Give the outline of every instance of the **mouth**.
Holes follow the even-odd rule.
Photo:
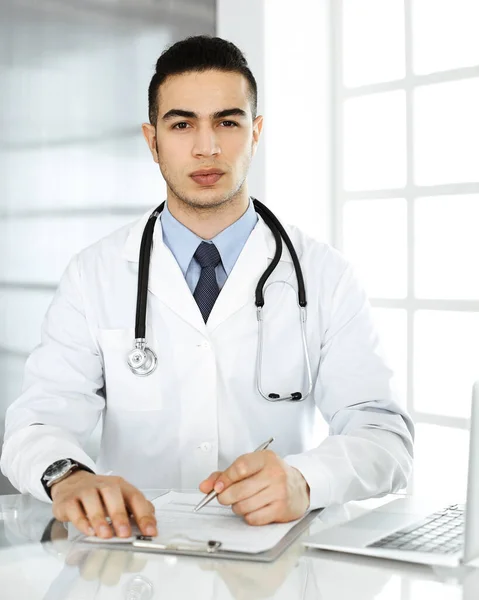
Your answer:
[[[225,174],[221,171],[216,169],[210,170],[200,170],[193,172],[190,176],[196,183],[202,186],[208,186],[213,185]]]

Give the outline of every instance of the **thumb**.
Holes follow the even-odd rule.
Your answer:
[[[209,476],[199,484],[199,487],[200,491],[206,494],[211,492],[213,490],[215,483],[219,477],[222,473],[221,471],[216,471],[212,473]]]

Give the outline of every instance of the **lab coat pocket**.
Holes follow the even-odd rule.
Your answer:
[[[134,329],[101,329],[98,333],[98,338],[103,355],[105,386],[107,410],[147,411],[163,409],[161,383],[162,385],[161,369],[159,364],[150,375],[141,377],[134,374],[130,369],[127,362],[128,353],[134,348]]]

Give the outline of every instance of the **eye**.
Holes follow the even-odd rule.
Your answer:
[[[184,129],[188,126],[189,128],[189,124],[185,122],[179,122],[172,126],[172,129]]]
[[[227,120],[228,121],[223,121],[222,120],[221,125],[227,124],[226,127],[228,128],[232,127],[236,127],[239,125],[236,122]]]

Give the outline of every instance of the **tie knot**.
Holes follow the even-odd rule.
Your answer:
[[[195,252],[194,257],[202,268],[207,267],[216,267],[220,263],[221,259],[220,255],[217,248],[213,243],[201,242],[196,251]]]

